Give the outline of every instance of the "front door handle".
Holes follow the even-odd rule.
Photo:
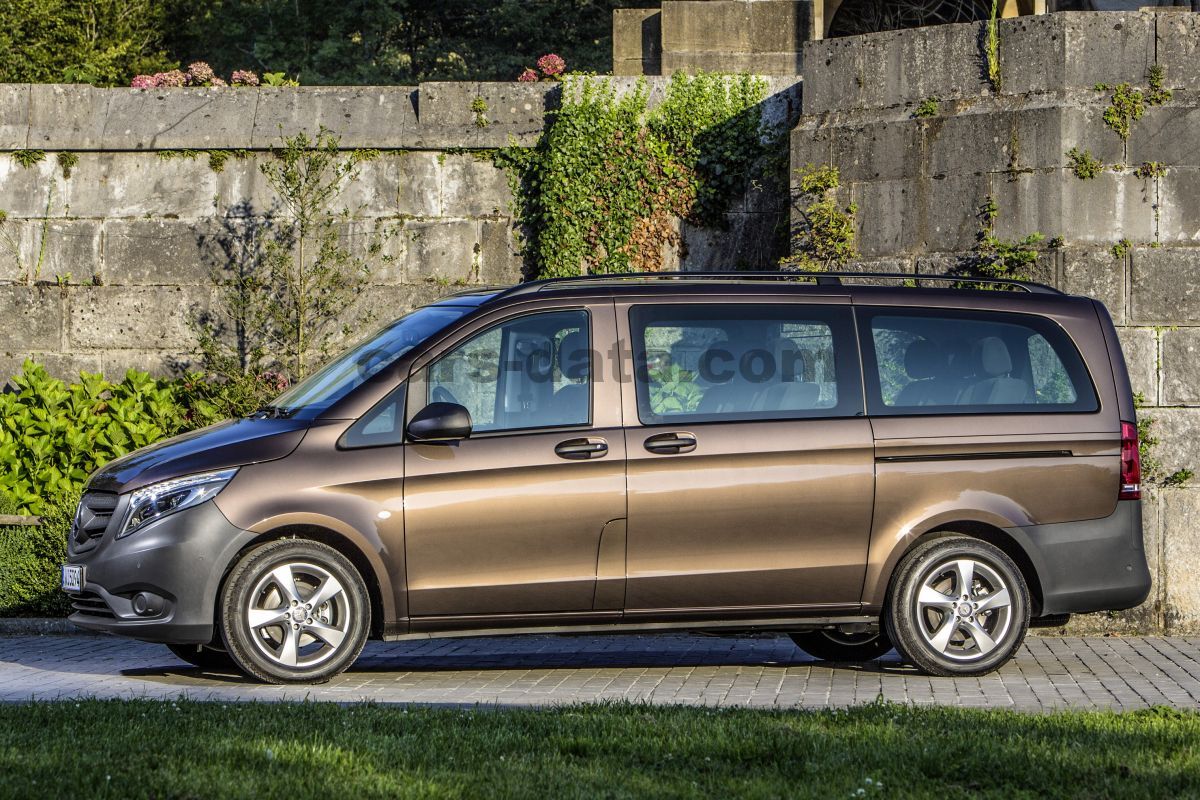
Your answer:
[[[595,458],[605,455],[608,451],[607,442],[601,438],[588,437],[567,440],[562,442],[555,447],[555,453],[563,458],[572,460]]]
[[[690,452],[696,448],[697,440],[694,434],[686,432],[671,432],[652,436],[644,442],[645,449],[652,453],[665,454],[676,454]]]

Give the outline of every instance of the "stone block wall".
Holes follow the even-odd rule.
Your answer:
[[[942,273],[969,257],[981,229],[979,210],[989,196],[997,203],[994,235],[1013,241],[1038,231],[1060,246],[1043,248],[1033,278],[1104,301],[1117,323],[1135,390],[1146,399],[1141,415],[1151,417],[1163,474],[1200,467],[1200,15],[1164,9],[1157,13],[1059,13],[1000,22],[1001,89],[989,84],[980,25],[953,25],[814,42],[805,46],[806,75],[802,118],[792,135],[791,165],[833,164],[841,171],[840,200],[857,203],[858,267],[892,272]],[[1155,580],[1155,592],[1141,609],[1112,618],[1084,618],[1077,624],[1106,630],[1141,629],[1200,632],[1200,480],[1192,477],[1180,487],[1150,489],[1145,504],[1146,539]],[[1153,65],[1163,67],[1171,100],[1146,107],[1125,141],[1103,122],[1114,92],[1096,85],[1128,83],[1145,91]],[[1108,165],[1101,175],[1087,180],[1076,177],[1067,152],[1076,146]],[[936,100],[937,113],[923,117],[916,109],[925,100]],[[1137,172],[1144,162],[1158,162],[1153,175]]]
[[[614,75],[668,75],[674,72],[745,72],[776,75],[797,75],[801,73],[802,44],[813,37],[813,0],[663,0],[660,9],[619,9],[614,11],[613,42]]]
[[[523,262],[507,178],[488,158],[489,148],[535,144],[562,92],[556,84],[429,83],[416,87],[138,90],[46,85],[0,85],[0,208],[8,217],[0,226],[0,375],[10,376],[27,356],[46,363],[53,373],[70,377],[82,369],[120,375],[129,366],[161,373],[190,361],[195,339],[190,321],[215,301],[211,271],[240,257],[249,240],[278,213],[278,200],[258,169],[282,136],[328,128],[340,137],[342,147],[380,149],[338,199],[337,208],[350,212],[350,242],[365,242],[374,230],[386,231],[385,258],[377,261],[359,311],[386,320],[463,285],[514,283],[522,278]],[[780,254],[763,246],[786,220],[786,198],[758,191],[736,204],[727,217],[732,234],[682,227],[684,247],[672,254],[671,267],[704,268],[772,263]],[[794,80],[774,81],[763,112],[776,124],[797,118],[800,96]],[[44,160],[22,166],[22,151],[45,150]],[[662,97],[666,79],[651,79],[651,103]],[[25,271],[41,260],[37,285],[25,285]],[[57,157],[61,152],[76,158],[68,178]],[[218,171],[209,161],[212,153],[226,156]],[[483,98],[486,112],[472,110],[476,98]],[[626,90],[633,81],[617,79]]]

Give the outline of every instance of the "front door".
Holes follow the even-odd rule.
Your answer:
[[[625,457],[620,415],[620,388],[616,381],[600,381],[596,352],[607,350],[616,333],[611,302],[522,313],[478,324],[412,376],[409,416],[429,402],[457,402],[470,410],[474,426],[470,438],[450,444],[405,444],[405,538],[409,611],[414,627],[530,625],[565,615],[591,616],[595,602],[598,565],[605,531],[625,533]]]
[[[848,299],[830,296],[822,302],[778,302],[696,303],[685,298],[651,304],[618,305],[618,318],[632,346],[635,392],[626,392],[628,468],[628,542],[627,617],[746,616],[856,609],[861,596],[872,516],[874,469],[872,432],[863,410],[858,351]]]

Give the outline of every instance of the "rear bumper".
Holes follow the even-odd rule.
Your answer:
[[[1036,616],[1123,610],[1140,605],[1149,595],[1151,580],[1144,550],[1140,501],[1119,501],[1115,512],[1110,517],[1085,521],[1010,528],[1008,532],[1021,545],[1032,561],[1040,584],[1042,600],[1041,608],[1034,611]]]
[[[96,549],[69,556],[68,562],[85,566],[83,593],[69,595],[76,610],[68,620],[82,628],[136,638],[144,641],[183,644],[208,644],[214,637],[215,608],[221,581],[231,561],[255,536],[231,524],[212,501],[170,516],[122,539],[116,539],[111,526]],[[162,599],[162,610],[142,616],[133,610],[133,596],[146,591]]]

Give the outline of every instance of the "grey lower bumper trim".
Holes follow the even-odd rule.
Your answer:
[[[1041,616],[1060,614],[1124,610],[1139,605],[1150,594],[1151,578],[1145,556],[1142,532],[1140,501],[1121,501],[1112,515],[1102,519],[1011,528],[1007,530],[1031,558],[1041,586],[1042,606],[1036,612]]]

